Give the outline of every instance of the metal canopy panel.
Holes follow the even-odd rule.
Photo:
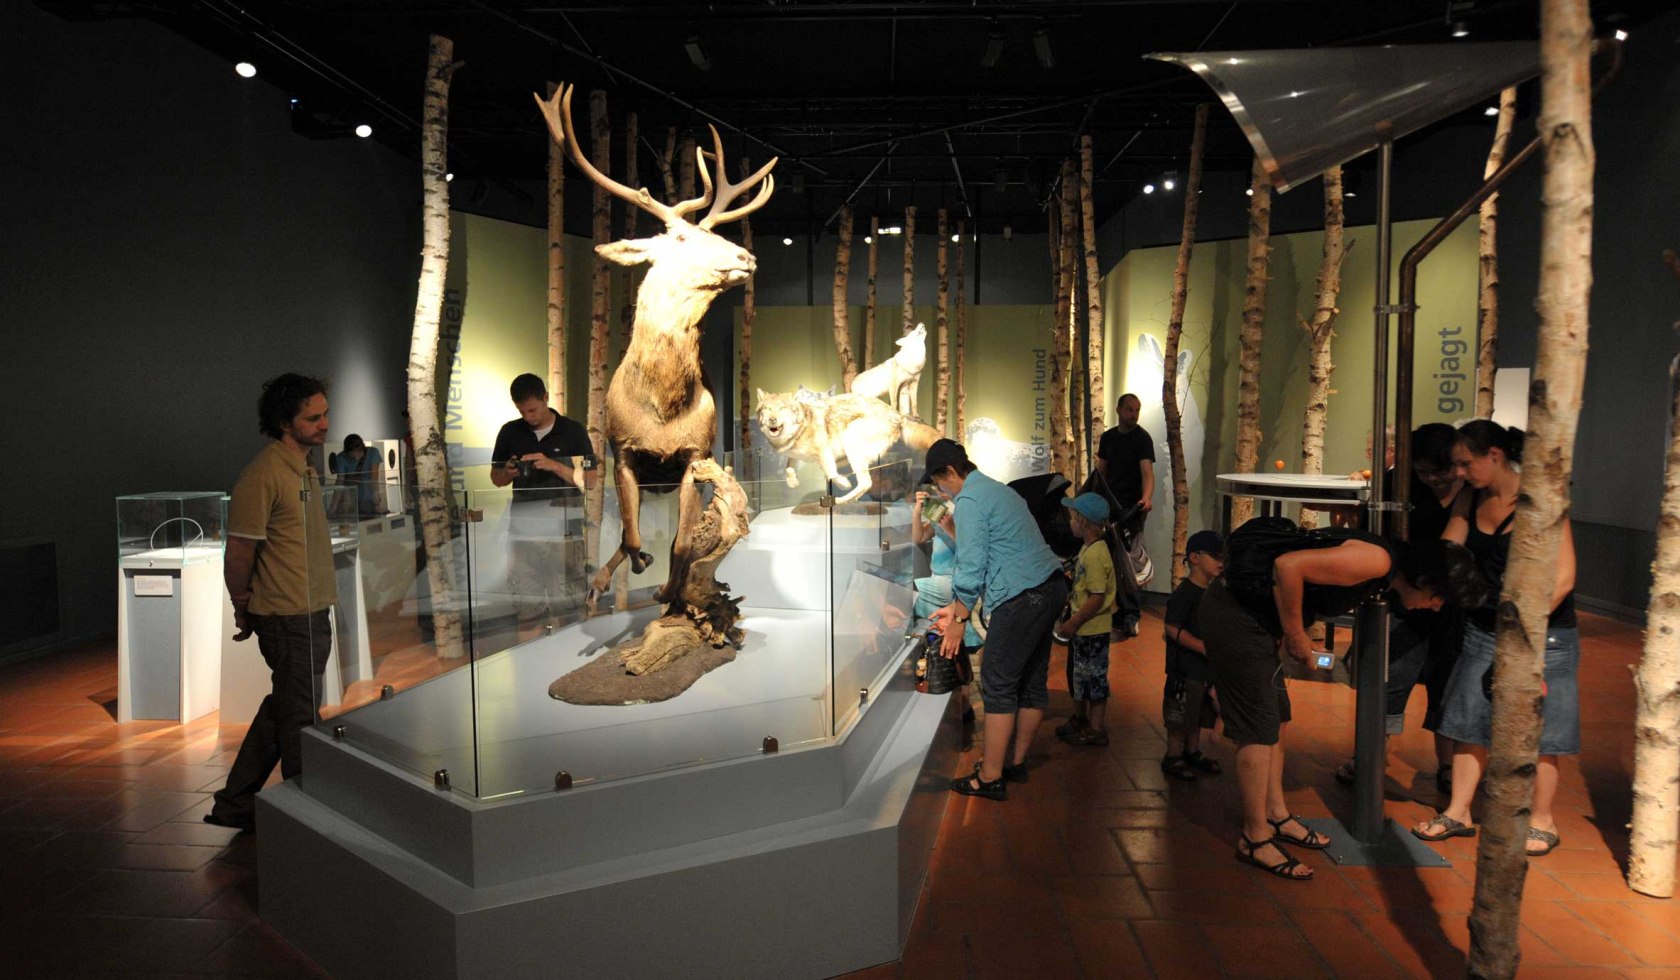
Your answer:
[[[1196,72],[1219,96],[1249,140],[1274,186],[1283,192],[1372,149],[1474,105],[1503,89],[1538,75],[1538,42],[1518,42],[1149,54],[1147,58],[1177,64]]]

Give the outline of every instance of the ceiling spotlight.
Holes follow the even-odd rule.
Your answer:
[[[1056,60],[1051,45],[1049,34],[1049,24],[1047,20],[1041,20],[1032,35],[1032,42],[1036,58],[1042,68],[1049,69],[1056,67]]]
[[[702,71],[706,71],[712,69],[712,63],[702,45],[702,40],[699,34],[690,34],[685,38],[684,47],[689,59],[695,68]]]
[[[1495,117],[1499,115],[1499,110],[1498,106],[1488,106],[1484,111],[1484,115],[1488,117]]]
[[[1169,191],[1174,190],[1176,185],[1174,180],[1171,178],[1167,178],[1163,180],[1162,185],[1163,189]]]
[[[257,69],[255,65],[247,61],[239,61],[234,67],[237,74],[244,78],[251,78],[255,77],[257,73]]]
[[[1253,187],[1248,187],[1250,188],[1245,189],[1245,195],[1249,197],[1253,196],[1254,192]]]
[[[1153,194],[1156,190],[1154,183],[1147,183],[1143,186],[1142,190],[1144,194]]]
[[[445,176],[446,182],[452,182],[456,176],[452,172],[447,172]]]
[[[1618,42],[1622,42],[1628,39],[1628,31],[1618,29],[1614,33],[1614,37]]]
[[[863,240],[865,244],[872,244],[872,236],[866,235]]]
[[[1451,22],[1450,27],[1450,35],[1454,38],[1463,38],[1469,36],[1470,30],[1467,22],[1461,20]]]
[[[951,241],[954,243],[960,243],[960,236],[954,233],[951,237]]]
[[[1000,22],[994,18],[990,22],[985,46],[979,64],[986,69],[994,68],[999,59],[1004,45],[1004,31]]]
[[[791,246],[793,243],[793,239],[790,237],[785,237],[781,240],[784,246]]]
[[[371,136],[373,132],[371,125],[364,123],[357,125],[354,130],[356,136],[362,138],[366,138]]]

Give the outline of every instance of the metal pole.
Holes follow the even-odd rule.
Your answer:
[[[1389,621],[1387,603],[1378,597],[1361,603],[1356,618],[1356,690],[1354,815],[1350,832],[1361,843],[1375,845],[1382,839],[1384,826],[1381,791],[1385,772],[1386,685]],[[1384,141],[1379,149],[1376,300],[1374,321],[1373,370],[1372,475],[1368,488],[1368,528],[1380,534],[1384,526],[1383,462],[1388,448],[1386,439],[1390,291],[1392,142]]]
[[[1356,697],[1354,810],[1350,833],[1360,844],[1377,844],[1382,840],[1385,820],[1382,803],[1382,790],[1385,766],[1385,694],[1388,651],[1389,616],[1387,602],[1376,596],[1361,603],[1356,613]]]
[[[1391,204],[1392,142],[1384,141],[1379,149],[1376,292],[1374,326],[1373,369],[1372,476],[1368,488],[1368,529],[1379,534],[1383,529],[1383,465],[1387,449],[1387,403],[1389,320],[1392,310],[1390,303]]]

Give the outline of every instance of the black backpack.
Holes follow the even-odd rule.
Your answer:
[[[1378,540],[1375,536],[1347,528],[1325,528],[1303,529],[1290,519],[1278,516],[1252,518],[1228,536],[1223,576],[1226,589],[1263,624],[1274,630],[1279,628],[1273,592],[1273,565],[1278,557],[1288,552],[1337,546],[1351,539]],[[1313,595],[1320,587],[1309,585],[1303,604],[1303,613],[1310,618],[1318,604]]]

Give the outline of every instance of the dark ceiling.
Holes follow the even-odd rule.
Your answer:
[[[1005,223],[1036,230],[1061,163],[1084,133],[1093,136],[1098,215],[1111,213],[1165,173],[1185,168],[1194,106],[1212,92],[1186,71],[1141,58],[1149,52],[1451,42],[1451,24],[1462,21],[1471,41],[1537,37],[1537,0],[1340,0],[1177,0],[867,2],[863,0],[718,0],[712,3],[558,3],[539,0],[435,0],[429,2],[295,0],[37,0],[41,7],[70,19],[148,17],[228,59],[257,63],[262,78],[295,96],[294,129],[308,137],[345,139],[356,122],[370,122],[377,138],[415,157],[428,33],[452,37],[461,67],[450,90],[451,166],[460,174],[512,190],[539,214],[547,136],[529,94],[555,79],[606,90],[616,133],[630,110],[639,118],[641,182],[656,185],[655,156],[669,127],[703,134],[707,120],[719,125],[729,155],[780,156],[777,195],[755,221],[794,233],[822,225],[849,198],[861,214],[892,217],[913,200],[925,215],[941,205],[993,232]],[[1246,173],[1251,153],[1227,112],[1215,111],[1209,137],[1208,168]],[[1601,31],[1634,27],[1672,4],[1604,1],[1592,4]],[[622,173],[622,135],[614,140],[614,173]]]

